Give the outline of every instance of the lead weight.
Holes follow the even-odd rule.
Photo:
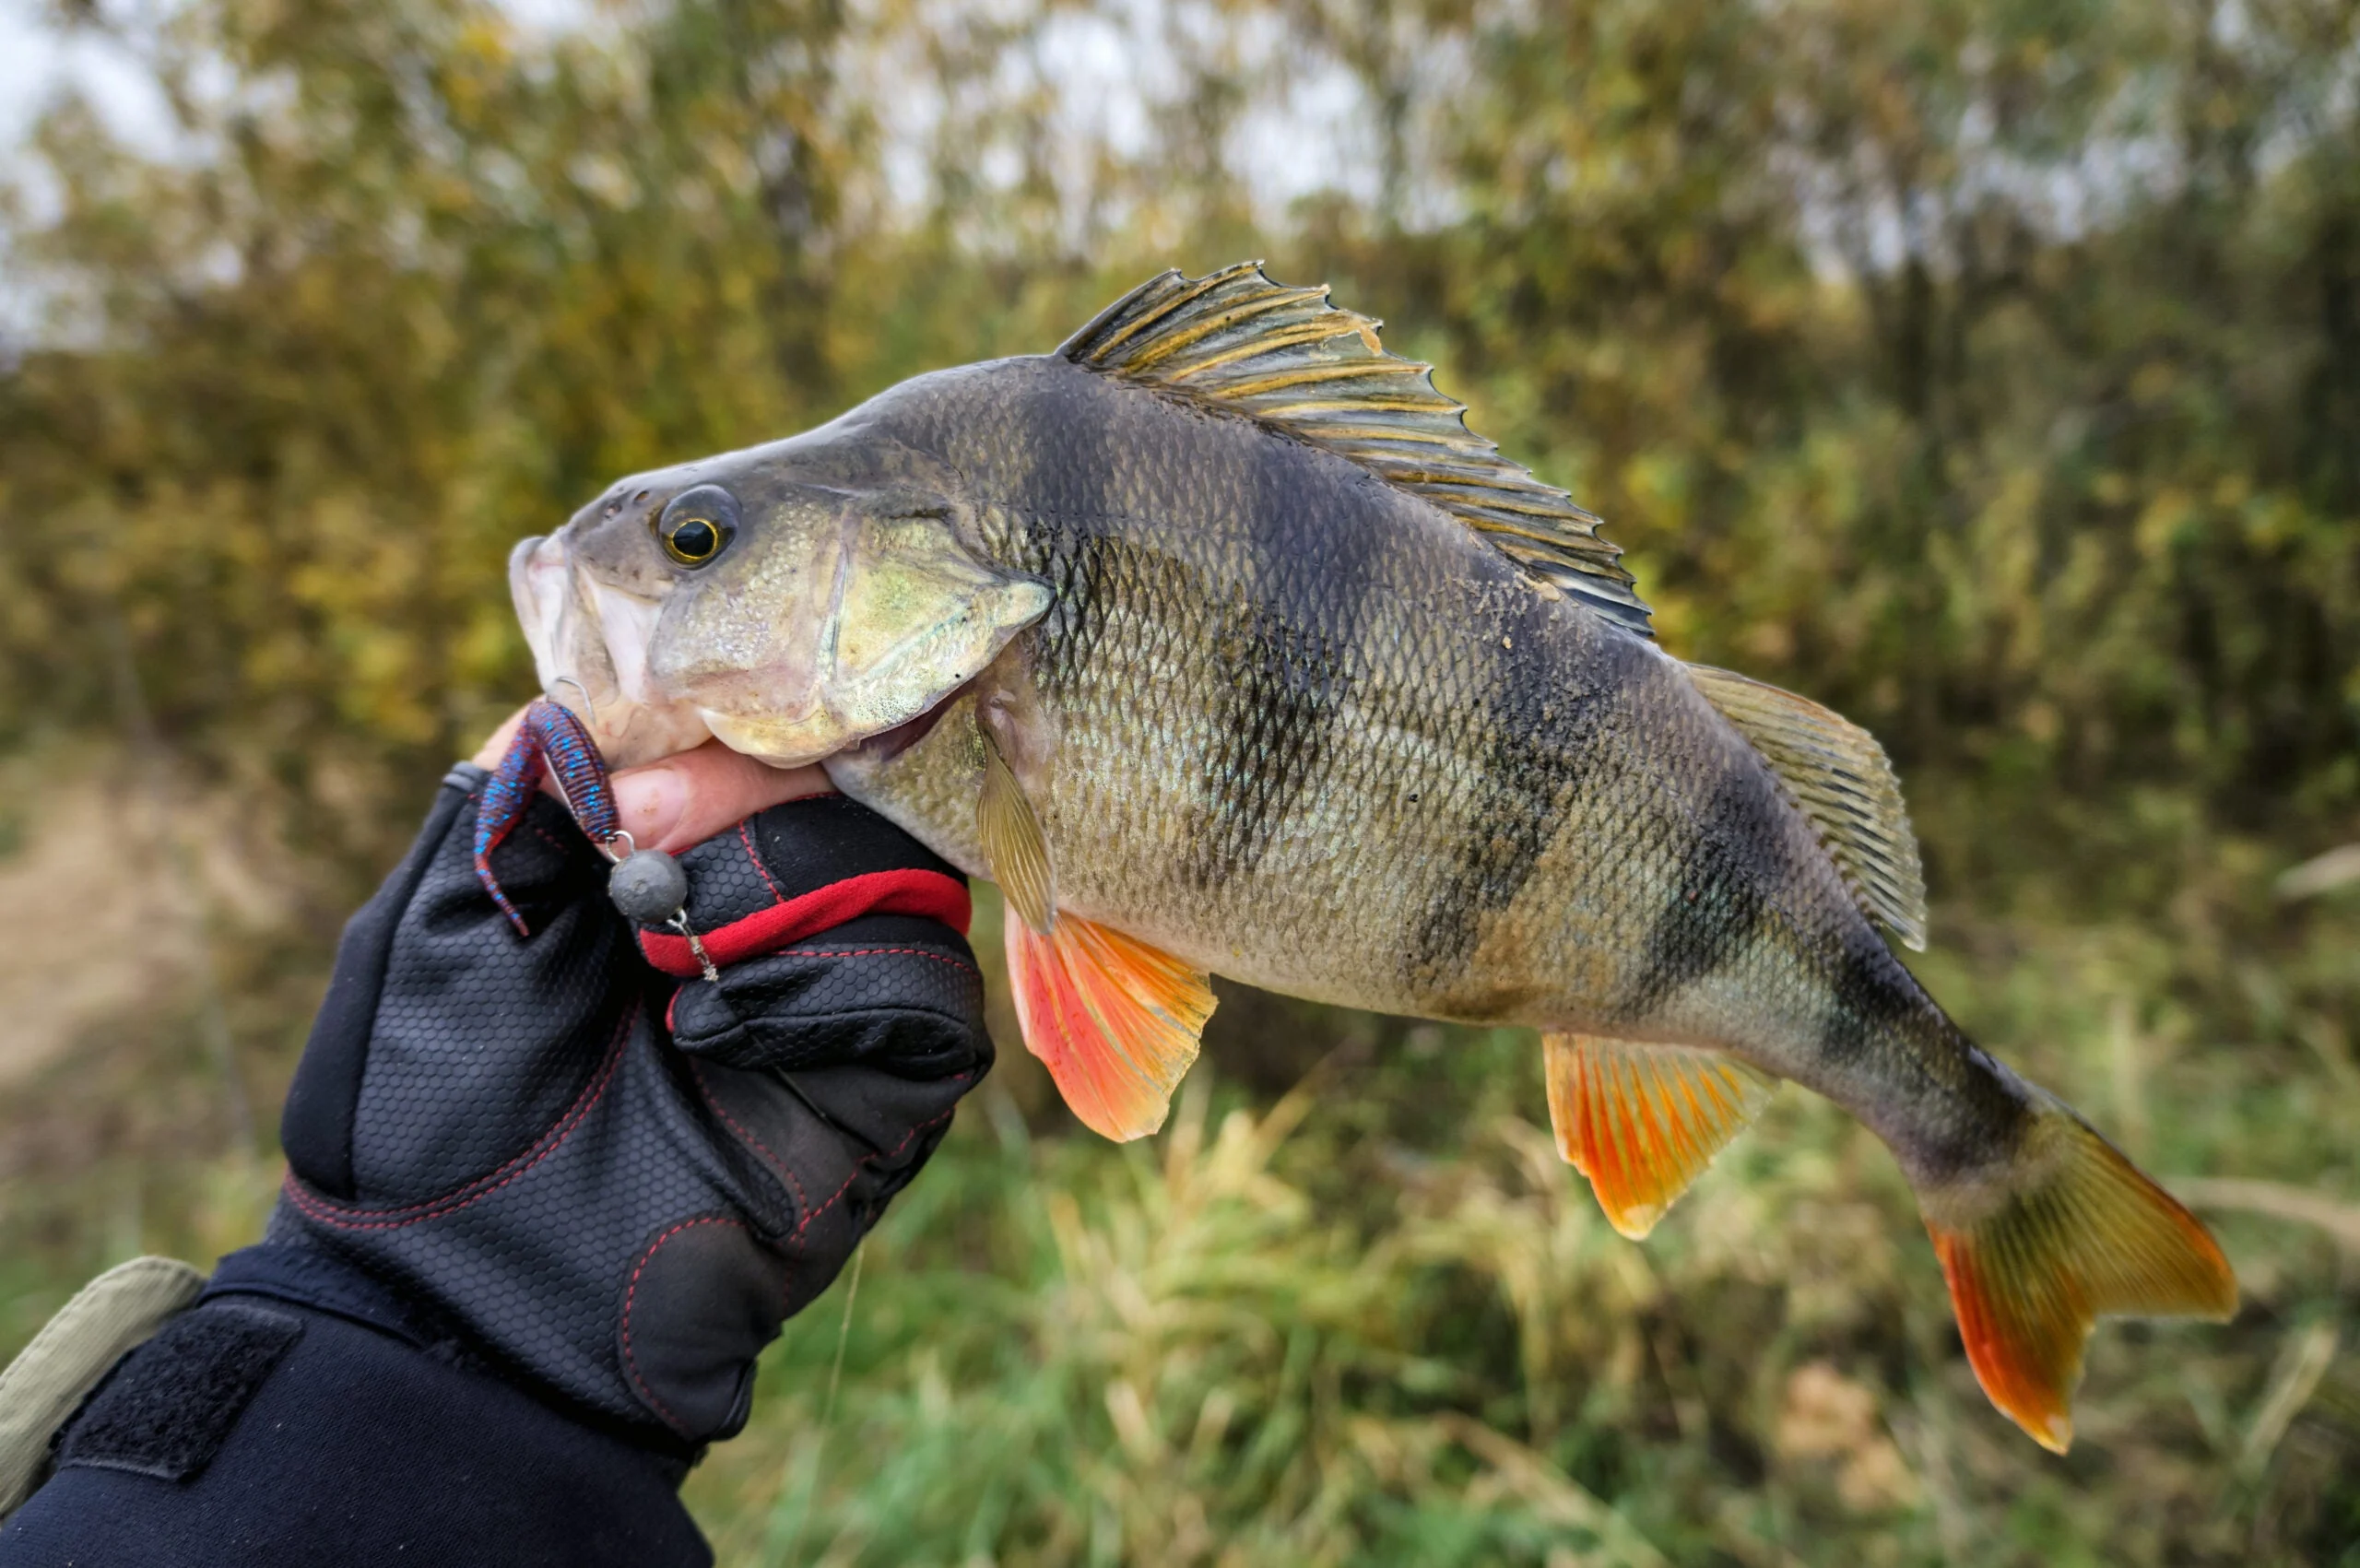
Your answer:
[[[616,864],[610,873],[609,894],[614,905],[628,918],[643,925],[664,927],[683,915],[689,888],[686,874],[673,856],[658,850],[638,850]]]

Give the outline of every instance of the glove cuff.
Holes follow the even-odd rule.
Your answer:
[[[774,953],[796,942],[871,914],[910,915],[933,920],[964,935],[972,921],[972,900],[965,884],[957,878],[929,870],[913,868],[866,873],[775,903],[698,935],[714,964],[724,967]],[[703,969],[686,937],[643,929],[637,937],[641,951],[653,967],[678,978],[696,979]]]
[[[770,954],[866,915],[905,915],[934,921],[964,936],[972,922],[972,902],[962,876],[888,819],[838,795],[803,797],[771,808],[687,852],[681,858],[691,890],[686,914],[713,963],[724,967]],[[696,978],[703,970],[690,943],[679,934],[642,927],[637,939],[652,966],[678,978]]]

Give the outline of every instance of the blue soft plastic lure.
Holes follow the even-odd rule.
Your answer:
[[[546,772],[552,773],[570,810],[587,836],[612,858],[618,858],[617,844],[631,846],[630,837],[620,827],[605,762],[582,722],[564,707],[544,697],[530,703],[509,748],[484,789],[479,807],[474,843],[474,866],[481,884],[521,937],[530,935],[526,923],[500,886],[489,862],[491,854],[522,819]]]

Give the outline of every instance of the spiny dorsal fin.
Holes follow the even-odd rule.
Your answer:
[[[1481,534],[1536,583],[1575,597],[1641,635],[1651,635],[1647,607],[1633,590],[1631,574],[1618,563],[1619,548],[1598,536],[1599,519],[1502,455],[1492,442],[1467,430],[1463,406],[1434,390],[1429,366],[1383,350],[1375,320],[1328,304],[1328,288],[1286,288],[1271,282],[1255,263],[1243,263],[1193,280],[1171,270],[1130,291],[1068,339],[1057,352],[1074,363],[1246,414],[1293,438],[1340,454],[1450,513]]]
[[[1887,924],[1913,951],[1926,946],[1925,892],[1919,855],[1896,776],[1875,737],[1837,713],[1790,692],[1719,668],[1692,665],[1685,666],[1703,694],[1761,752],[1812,823],[1866,914]]]

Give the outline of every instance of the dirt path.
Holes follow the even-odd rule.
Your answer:
[[[0,1088],[21,1082],[55,1059],[86,1032],[111,1020],[173,1005],[196,983],[201,899],[215,914],[244,924],[264,914],[261,885],[233,855],[220,828],[222,802],[177,807],[171,823],[160,823],[149,797],[129,788],[120,759],[104,755],[52,762],[36,776],[21,762],[0,780],[26,823],[22,846],[0,860]]]
[[[56,1057],[78,1034],[110,1016],[185,987],[195,954],[190,924],[171,882],[138,843],[146,835],[124,831],[124,805],[115,791],[86,787],[52,795],[53,805],[33,815],[22,848],[0,864],[0,1087],[19,1081]]]

